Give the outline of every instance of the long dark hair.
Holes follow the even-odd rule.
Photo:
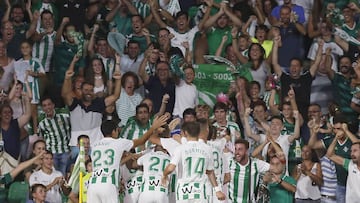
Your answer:
[[[102,72],[101,74],[105,88],[107,86],[107,82],[108,80],[104,65],[101,59],[94,57],[96,58],[92,58],[90,61],[88,70],[85,75],[85,80],[91,84],[95,85],[95,74],[93,68],[93,62],[97,60],[98,61],[101,63],[102,67]]]

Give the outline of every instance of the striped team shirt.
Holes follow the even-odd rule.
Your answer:
[[[251,159],[251,175],[250,170],[249,162],[244,166],[239,163],[235,160],[231,159],[229,164],[229,168],[231,176],[230,184],[229,182],[228,187],[228,197],[231,202],[236,203],[248,203],[249,189],[248,185],[249,177],[251,180],[250,189],[251,199],[253,199],[254,193],[259,180],[259,174],[268,171],[270,166],[268,163],[257,159]]]
[[[133,5],[137,10],[139,14],[140,15],[145,19],[146,17],[150,15],[150,8],[149,4],[144,3],[139,0],[138,1],[134,1],[133,4]]]
[[[47,150],[49,150],[53,153],[62,153],[69,152],[70,129],[70,120],[69,113],[67,109],[62,109],[56,108],[54,116],[51,118],[47,117],[44,112],[40,114],[39,119],[39,128],[40,134],[44,137],[46,144]]]
[[[121,173],[121,177],[124,183],[125,189],[125,195],[129,195],[138,194],[141,192],[141,188],[143,181],[143,172],[139,170],[132,169],[128,169],[126,165],[127,164],[122,164],[120,168]]]
[[[140,191],[156,191],[167,192],[167,188],[161,186],[161,182],[162,174],[167,165],[170,163],[170,156],[167,154],[161,151],[158,151],[154,152],[150,152],[146,154],[145,154],[137,160],[138,165],[142,165],[143,167],[143,179],[142,190]]]
[[[146,125],[146,126],[143,127],[139,125],[137,120],[135,117],[131,117],[128,121],[126,125],[121,131],[120,137],[125,139],[132,140],[140,138],[149,130],[153,122],[153,118],[150,118],[150,119]],[[136,153],[138,153],[144,150],[139,147],[136,147],[135,150]],[[144,145],[148,147],[150,146],[150,143],[148,142]]]
[[[25,75],[23,74],[25,70],[30,70],[36,73],[45,73],[43,66],[38,58],[32,58],[29,60],[25,60],[22,58],[20,59],[14,63],[15,71],[20,81],[24,82],[25,79]],[[29,85],[31,89],[33,97],[31,103],[34,104],[38,104],[40,100],[39,85],[39,78],[37,77],[28,76]],[[24,77],[24,78],[19,78],[19,76]]]
[[[44,68],[45,72],[49,72],[54,49],[54,43],[56,35],[56,31],[53,31],[53,33],[45,35],[39,42],[35,42],[33,46],[32,56],[39,59],[41,63]]]

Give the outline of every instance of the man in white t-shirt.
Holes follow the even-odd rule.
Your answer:
[[[360,179],[360,142],[356,142],[352,144],[351,151],[351,158],[352,160],[344,158],[340,156],[335,154],[335,147],[337,143],[337,135],[335,140],[334,138],[328,149],[326,156],[331,160],[337,164],[343,166],[348,172],[348,176],[346,186],[346,202],[349,203],[354,203],[359,202],[360,198],[360,189],[359,185]]]
[[[118,130],[117,123],[113,121],[105,121],[101,126],[101,130],[104,136],[104,138],[95,143],[93,147],[91,156],[93,163],[93,174],[90,180],[87,196],[88,203],[111,203],[118,202],[118,198],[119,168],[121,159],[124,151],[131,151],[129,150],[145,143],[155,129],[165,124],[169,116],[167,113],[159,118],[155,119],[151,127],[141,138],[132,140],[122,139],[116,139],[119,133]]]

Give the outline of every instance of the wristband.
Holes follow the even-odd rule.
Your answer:
[[[283,179],[280,179],[280,182],[277,184],[281,184],[283,181]]]
[[[220,186],[216,186],[215,188],[214,186],[214,191],[217,192],[221,192],[222,190]]]

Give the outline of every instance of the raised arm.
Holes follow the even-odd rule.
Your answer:
[[[124,0],[120,2],[123,2],[125,4],[128,9],[129,12],[133,15],[137,15],[138,13],[137,9],[136,9],[130,0]]]
[[[200,21],[198,25],[199,30],[202,31],[206,29],[204,25],[206,24],[204,23],[209,19],[210,15],[211,9],[214,4],[213,0],[204,0],[207,5],[206,10],[204,15]]]
[[[66,105],[69,106],[71,105],[73,101],[72,84],[72,78],[74,75],[74,69],[76,62],[80,59],[78,58],[80,57],[75,54],[70,64],[68,69],[65,74],[65,77],[62,88],[61,95]]]
[[[222,52],[222,51],[224,48],[224,44],[227,42],[228,38],[227,34],[225,34],[222,38],[221,42],[219,46],[216,51],[215,56],[221,56]]]
[[[295,119],[294,133],[288,137],[288,140],[291,144],[296,138],[297,140],[300,136],[300,115],[299,111],[295,110],[293,111],[293,115]]]
[[[280,115],[281,113],[279,109],[279,105],[275,103],[275,101],[276,93],[277,93],[275,88],[271,90],[269,101],[269,106],[271,114],[272,115]]]
[[[346,136],[350,139],[352,143],[360,142],[360,139],[355,136],[348,128],[348,125],[346,123],[342,123],[342,126],[341,126],[343,130],[344,131]]]
[[[94,24],[92,34],[91,32],[91,36],[88,44],[87,50],[90,57],[96,56],[95,55],[95,39],[96,33],[99,29],[99,25],[98,24]]]
[[[150,137],[156,129],[157,129],[163,125],[167,123],[165,122],[170,118],[170,114],[167,113],[159,117],[156,117],[153,122],[151,127],[149,129],[141,138],[135,139],[133,141],[133,148],[136,148],[138,146],[145,144],[145,143]]]
[[[220,10],[214,15],[210,17],[204,22],[203,27],[204,30],[209,28],[214,25],[217,20],[220,16],[224,14],[224,7],[220,7]]]
[[[29,160],[22,162],[14,169],[10,172],[10,175],[12,178],[13,179],[22,171],[24,170],[33,164],[38,160],[41,159],[45,152],[43,152],[33,158]]]
[[[5,22],[10,20],[11,9],[11,5],[10,0],[4,0],[6,6],[6,10],[4,15],[2,19],[2,22]]]
[[[33,16],[33,20],[32,20],[29,28],[26,32],[25,35],[26,39],[29,39],[36,31],[37,23],[40,16],[40,13],[37,11],[35,11]]]
[[[113,94],[106,97],[105,100],[105,105],[106,107],[111,105],[112,104],[119,98],[121,91],[121,81],[120,64],[120,56],[117,52],[115,55],[116,60],[115,63],[115,70],[116,70],[113,75],[113,79],[115,79],[115,87],[114,92]]]
[[[251,110],[250,108],[246,108],[245,110],[244,117],[244,123],[243,123],[245,131],[245,135],[253,139],[257,142],[260,142],[261,138],[260,135],[256,134],[253,134],[251,130],[251,128],[249,122],[249,118]]]
[[[349,42],[346,41],[341,38],[337,35],[334,35],[334,39],[335,43],[341,47],[344,51],[344,52],[348,52],[349,48]]]
[[[150,77],[146,72],[145,69],[147,65],[149,56],[151,55],[152,49],[150,46],[145,52],[144,55],[144,57],[140,65],[138,72],[138,74],[144,83],[147,83]]]
[[[159,26],[161,28],[166,28],[167,26],[168,25],[164,22],[163,21],[160,16],[158,12],[158,8],[155,3],[154,0],[150,0],[149,3],[151,12],[153,16],[155,21]]]
[[[317,135],[318,132],[320,127],[317,123],[316,125],[314,120],[312,120],[307,123],[309,124],[307,124],[310,130],[310,137],[308,142],[308,146],[313,149],[323,149],[326,147],[323,144],[322,140],[318,140]]]
[[[29,121],[31,117],[31,104],[30,102],[31,98],[30,98],[26,95],[25,97],[24,95],[25,106],[25,110],[24,114],[19,117],[18,120],[18,124],[19,128],[21,128],[25,126]]]
[[[115,16],[118,12],[121,5],[120,1],[107,15],[105,18],[105,21],[110,22],[113,20]]]
[[[223,7],[224,7],[224,12],[229,18],[233,23],[234,26],[241,27],[243,23],[242,22],[230,9],[227,4],[226,5],[223,1],[221,4],[220,2],[220,8]]]
[[[332,64],[331,49],[332,48],[327,48],[325,52],[325,70],[327,75],[330,80],[332,80],[335,76],[335,71],[331,68]]]
[[[318,48],[317,53],[315,59],[315,61],[311,66],[309,71],[312,77],[315,77],[317,71],[320,65],[320,63],[322,58],[322,54],[323,50],[324,42],[323,40],[319,40],[318,43]]]
[[[64,17],[62,20],[62,21],[56,33],[55,42],[54,40],[54,45],[59,45],[61,43],[61,39],[65,25],[70,22],[70,21],[69,17]]]
[[[240,53],[238,45],[238,29],[235,27],[233,27],[231,31],[232,39],[232,44],[233,50],[237,58],[240,62],[242,64],[244,64],[248,62],[248,58],[241,53]]]
[[[344,162],[345,159],[342,157],[335,154],[335,149],[337,142],[337,135],[333,140],[329,147],[327,151],[326,156],[335,163],[342,166]]]
[[[277,74],[278,77],[280,77],[282,73],[282,70],[279,64],[278,63],[278,51],[279,45],[281,42],[281,36],[279,35],[275,36],[274,37],[274,42],[272,50],[272,63],[275,74]]]

